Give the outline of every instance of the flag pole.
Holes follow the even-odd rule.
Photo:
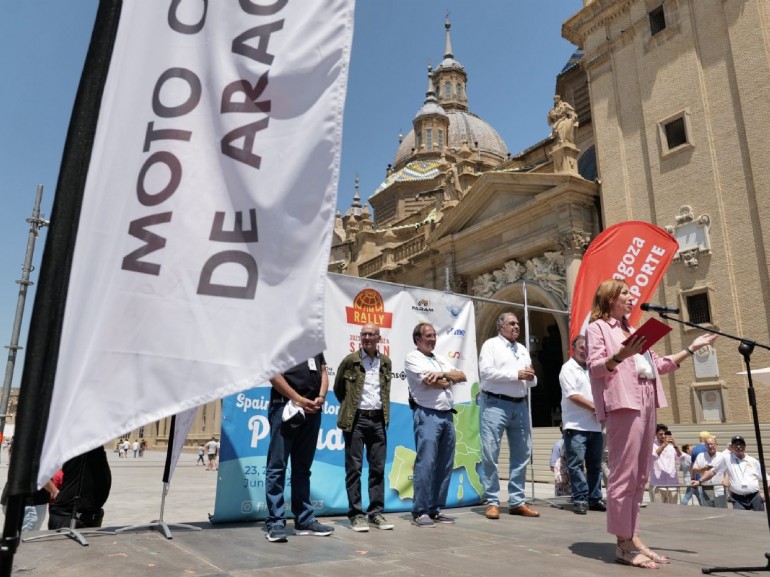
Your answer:
[[[108,72],[122,6],[122,0],[100,0],[89,47],[74,104],[61,164],[35,301],[32,313],[20,391],[13,451],[8,477],[8,506],[0,547],[0,577],[11,576],[14,556],[19,543],[25,495],[34,492],[47,425],[56,370],[69,280],[83,197],[104,87]]]
[[[30,225],[24,263],[22,269],[22,278],[17,282],[19,286],[19,292],[16,313],[12,330],[11,342],[7,347],[9,351],[4,382],[0,402],[0,444],[3,441],[15,365],[17,353],[20,349],[19,340],[28,287],[35,283],[30,280],[30,274],[33,269],[32,262],[35,245],[41,229],[49,225],[48,221],[41,216],[40,208],[43,192],[43,186],[38,184],[32,216],[26,220]]]

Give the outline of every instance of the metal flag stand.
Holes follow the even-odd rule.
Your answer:
[[[759,347],[770,351],[770,346],[748,339],[734,335],[688,321],[672,317],[659,310],[658,315],[665,319],[725,337],[739,342],[738,351],[743,358],[746,369],[746,373],[748,381],[748,398],[752,413],[752,418],[762,479],[767,479],[767,471],[761,435],[755,390],[753,384],[750,359],[755,347]],[[764,556],[767,565],[751,567],[705,567],[701,569],[703,574],[734,572],[738,573],[751,572],[770,572],[770,551],[765,551]],[[765,510],[769,531],[770,529],[770,508],[768,504],[770,500],[770,493],[767,482],[761,483],[765,502]]]
[[[555,496],[551,498],[539,498],[535,496],[534,461],[534,451],[531,451],[529,466],[531,492],[531,496],[528,503],[544,503],[558,509],[564,509],[565,505],[572,501],[570,496],[561,497]],[[527,294],[527,288],[526,281],[522,281],[522,286],[524,306],[524,317],[525,341],[529,351],[530,337],[529,308]],[[530,439],[533,438],[532,409],[531,394],[531,387],[527,387],[527,403],[529,411],[530,431]]]
[[[80,470],[80,475],[78,493],[74,500],[69,526],[61,528],[55,530],[55,533],[48,533],[43,535],[39,535],[22,539],[24,543],[31,542],[42,541],[52,539],[63,535],[72,539],[84,546],[88,546],[89,544],[83,535],[116,535],[115,531],[102,530],[98,529],[90,529],[82,530],[77,528],[78,511],[78,507],[83,487],[86,467],[84,463]],[[88,452],[76,458],[88,460]]]
[[[163,518],[164,513],[165,501],[170,485],[170,474],[176,424],[176,415],[173,415],[171,421],[168,444],[163,477],[163,487],[159,518],[148,523],[128,526],[117,529],[116,533],[121,533],[131,530],[154,529],[160,531],[168,539],[172,539],[173,536],[170,528],[185,529],[196,531],[202,530],[201,527],[180,523],[166,523]]]

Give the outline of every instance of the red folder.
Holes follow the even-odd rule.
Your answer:
[[[643,348],[640,352],[640,355],[644,353],[673,329],[655,318],[649,318],[632,336],[640,336],[647,337]],[[627,345],[631,338],[630,336],[622,342],[623,345]]]

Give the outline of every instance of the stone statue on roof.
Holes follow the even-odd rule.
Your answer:
[[[575,144],[575,129],[579,126],[577,114],[572,106],[565,101],[563,101],[559,95],[554,95],[554,107],[548,112],[548,122],[552,129],[552,134],[556,141],[556,145],[566,143]]]

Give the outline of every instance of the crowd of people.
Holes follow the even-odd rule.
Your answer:
[[[132,442],[127,438],[120,438],[116,444],[115,451],[121,459],[128,459],[130,454],[133,453],[133,458],[143,458],[147,447],[147,442],[144,438],[140,439],[136,439]]]
[[[639,533],[639,513],[648,481],[664,503],[688,502],[693,497],[704,505],[725,506],[729,497],[735,508],[759,510],[762,506],[761,482],[757,460],[745,455],[745,440],[734,436],[727,453],[716,453],[716,440],[708,434],[701,447],[680,447],[666,425],[656,423],[656,409],[667,406],[660,375],[676,371],[682,362],[713,342],[717,335],[699,335],[682,351],[660,358],[626,321],[634,300],[625,282],[608,279],[598,287],[587,331],[571,343],[572,356],[561,368],[563,437],[552,458],[552,468],[561,481],[556,491],[570,495],[573,513],[606,512],[608,532],[617,537],[616,562],[644,568],[656,568],[671,561],[647,547]],[[538,383],[528,350],[518,340],[520,329],[517,315],[506,311],[497,320],[497,335],[482,344],[479,359],[480,392],[478,396],[482,494],[487,520],[501,518],[499,459],[503,436],[507,437],[509,454],[507,513],[535,519],[540,514],[526,502],[524,491],[526,467],[530,461],[532,446],[528,392]],[[337,424],[345,439],[345,483],[352,531],[394,528],[384,515],[384,479],[392,361],[378,350],[380,328],[369,323],[361,328],[361,348],[347,356],[337,369],[333,390],[340,403]],[[310,474],[320,422],[320,412],[330,388],[322,353],[273,379],[269,415],[271,434],[266,476],[267,540],[273,542],[287,542],[283,495],[287,465],[291,458],[292,508],[295,519],[295,534],[327,536],[335,529],[316,520],[310,498]],[[434,326],[424,322],[415,325],[412,336],[416,348],[405,356],[404,365],[412,411],[416,453],[413,476],[412,525],[422,529],[456,522],[444,512],[454,460],[455,443],[453,386],[467,382],[465,373],[434,353],[437,336]],[[362,507],[361,475],[365,456],[369,467],[369,506]],[[679,471],[692,476],[684,483],[679,483]],[[602,476],[607,484],[607,500],[603,499]]]
[[[345,439],[345,479],[350,525],[354,532],[367,532],[371,527],[389,531],[395,527],[384,515],[385,498],[384,479],[390,406],[392,360],[377,349],[381,338],[379,326],[367,324],[360,329],[360,349],[341,360],[332,388],[340,404],[337,423]],[[502,438],[507,435],[509,453],[508,514],[538,518],[539,513],[527,505],[524,494],[525,474],[531,451],[531,431],[527,401],[529,388],[538,384],[527,349],[517,341],[521,329],[515,313],[501,314],[497,322],[498,335],[483,344],[479,358],[480,388],[479,396],[482,461],[481,477],[487,519],[499,519],[501,506],[498,462]],[[316,520],[310,498],[310,474],[320,423],[320,413],[329,389],[325,358],[320,354],[273,378],[268,419],[271,426],[265,484],[267,508],[266,537],[270,542],[287,542],[284,495],[287,466],[291,461],[292,510],[295,520],[295,535],[328,536],[334,529]],[[445,511],[455,452],[454,403],[453,386],[467,383],[465,373],[434,352],[438,336],[434,327],[425,321],[414,326],[412,337],[415,347],[403,360],[412,411],[416,454],[413,473],[412,525],[419,528],[433,528],[438,524],[453,525],[456,520]],[[368,507],[363,509],[361,480],[364,457],[368,465]]]
[[[558,374],[562,392],[562,437],[553,452],[551,466],[557,480],[556,495],[570,495],[573,513],[606,512],[607,531],[616,537],[616,562],[653,570],[671,560],[647,547],[639,533],[639,515],[647,482],[662,503],[687,504],[694,498],[700,505],[764,511],[763,481],[758,461],[747,454],[745,438],[735,435],[725,451],[719,451],[716,437],[703,430],[698,444],[680,446],[667,426],[656,421],[656,409],[667,406],[660,375],[677,370],[682,362],[713,342],[716,335],[699,335],[683,350],[660,358],[626,321],[633,302],[628,285],[618,280],[607,280],[598,287],[586,332],[571,341],[571,356]],[[516,314],[507,311],[497,318],[497,335],[484,342],[479,354],[479,423],[482,495],[487,520],[499,520],[503,505],[509,514],[534,519],[541,515],[525,501],[525,479],[532,449],[528,390],[538,382],[527,348],[518,342],[520,327]],[[343,359],[336,372],[332,389],[340,404],[337,423],[344,437],[345,479],[350,527],[355,532],[395,529],[385,516],[385,470],[393,363],[379,348],[380,327],[367,323],[360,329],[360,348]],[[285,491],[289,464],[294,535],[329,536],[335,529],[318,521],[310,494],[310,468],[314,460],[322,413],[330,386],[324,354],[320,353],[272,378],[268,414],[270,433],[265,477],[267,541],[287,542]],[[415,347],[404,359],[415,443],[411,524],[420,529],[457,522],[445,510],[455,454],[454,386],[466,384],[467,374],[434,352],[438,336],[433,325],[420,321],[411,332]],[[111,480],[102,447],[64,466],[64,482],[77,480],[88,463],[97,468],[86,476],[97,479],[94,503],[80,502],[82,522],[99,526]],[[72,509],[62,498],[66,488],[53,487],[49,527],[71,521]],[[214,438],[198,447],[198,463],[216,471],[220,443]],[[504,434],[508,443],[508,503],[501,503],[499,459]],[[146,442],[121,439],[116,448],[121,458],[142,457]],[[364,509],[361,477],[365,458],[368,465],[368,506]],[[606,502],[602,490],[602,476],[608,488]]]

